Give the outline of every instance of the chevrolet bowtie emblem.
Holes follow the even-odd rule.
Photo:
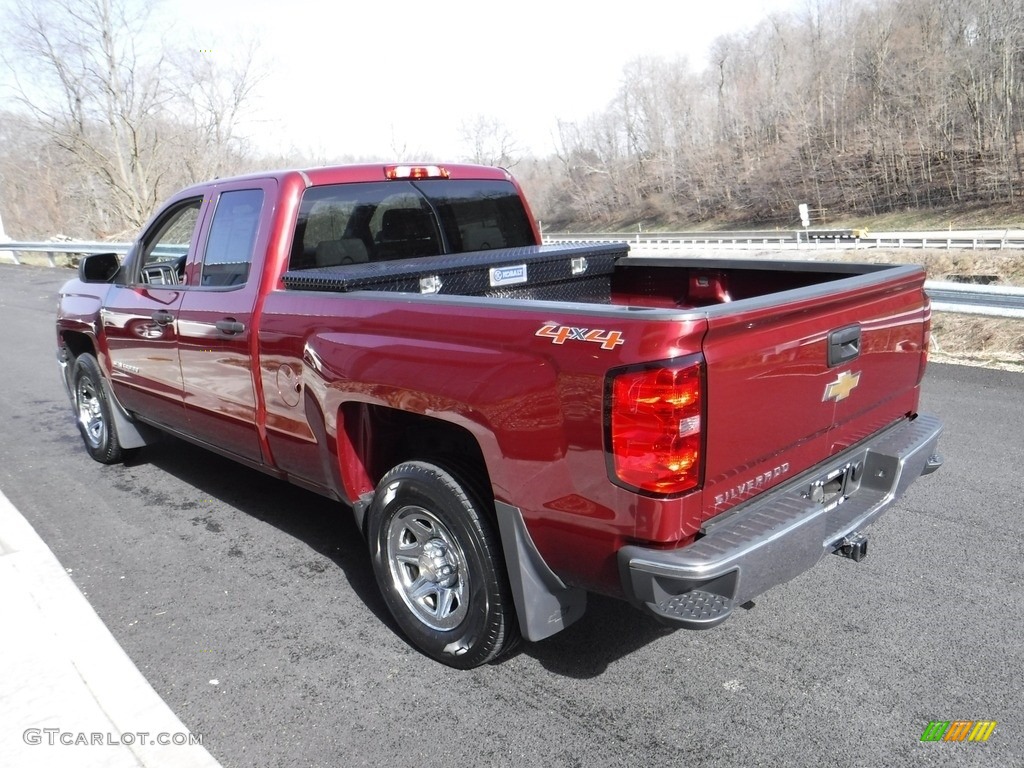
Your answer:
[[[847,398],[851,394],[852,390],[858,386],[861,374],[860,372],[854,373],[844,371],[838,375],[837,379],[827,385],[824,392],[823,401],[832,400],[839,402]]]

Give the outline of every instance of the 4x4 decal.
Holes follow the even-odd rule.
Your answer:
[[[535,336],[552,339],[553,344],[562,345],[568,340],[591,342],[600,344],[602,349],[611,350],[625,342],[620,331],[615,330],[611,331],[564,326],[556,326],[552,324],[546,324],[536,332]]]

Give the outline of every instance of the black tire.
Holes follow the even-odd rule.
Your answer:
[[[390,611],[409,641],[425,654],[449,666],[467,670],[496,659],[519,634],[499,540],[481,494],[444,469],[428,463],[408,462],[393,468],[379,483],[369,511],[367,533],[375,576]]]
[[[112,408],[103,385],[102,374],[97,360],[91,353],[83,353],[75,361],[72,377],[72,398],[78,425],[87,451],[94,460],[106,464],[118,463],[124,458],[125,452],[119,442],[116,427],[112,417]]]

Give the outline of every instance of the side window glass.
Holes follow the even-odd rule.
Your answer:
[[[144,284],[161,285],[176,285],[184,282],[185,266],[189,248],[200,216],[203,198],[196,198],[184,202],[171,211],[155,225],[144,241],[140,264],[139,280]]]
[[[252,260],[264,197],[264,192],[260,189],[223,192],[219,197],[207,241],[200,279],[201,286],[220,287],[243,285],[247,280]]]

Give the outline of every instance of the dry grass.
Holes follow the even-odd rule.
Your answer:
[[[935,313],[933,317],[930,359],[936,362],[942,362],[998,368],[1006,370],[1024,371],[1024,320],[1009,318],[996,318],[949,313]]]
[[[838,250],[814,253],[815,260],[833,260],[875,263],[921,264],[925,269],[930,280],[948,280],[955,277],[995,277],[993,282],[1003,285],[1024,287],[1024,250],[1007,250],[883,249],[864,249],[860,250]],[[796,258],[805,258],[802,254]]]
[[[839,216],[819,225],[825,228],[861,228],[866,226],[873,231],[898,231],[988,229],[1017,228],[1023,222],[1019,204],[990,203],[976,206],[958,206],[946,209],[915,209],[871,216]]]

